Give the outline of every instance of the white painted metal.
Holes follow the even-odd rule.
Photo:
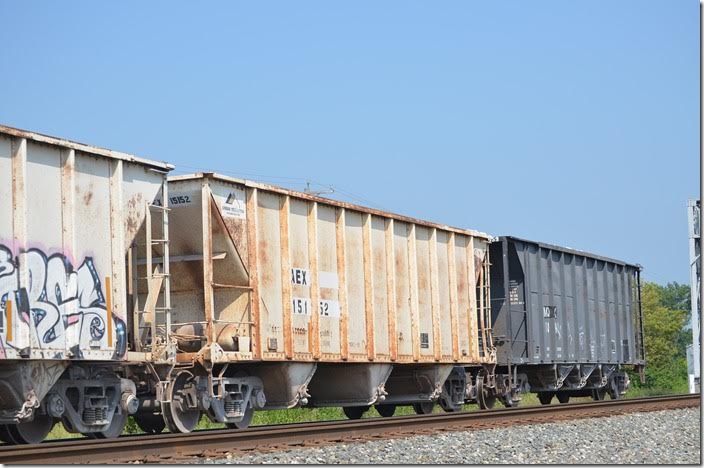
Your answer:
[[[700,341],[701,300],[700,292],[701,286],[701,213],[700,200],[688,200],[688,209],[689,247],[690,271],[691,309],[691,321],[693,341],[691,351],[691,360],[692,364],[689,376],[689,387],[690,393],[699,393],[700,389],[701,367],[700,357],[701,347]]]
[[[477,274],[486,262],[489,236],[480,232],[458,229],[267,185],[211,174],[170,177],[172,278],[174,330],[180,339],[180,361],[197,360],[196,351],[204,352],[212,342],[224,350],[223,361],[245,361],[253,359],[334,362],[480,363],[494,360],[494,352],[479,346],[491,347],[489,322],[480,331],[478,313],[487,292],[485,275]],[[196,327],[182,326],[188,323],[202,323],[203,335],[199,340]],[[213,276],[212,299],[208,299],[208,274]],[[218,333],[207,341],[207,328],[212,326]],[[174,260],[203,257],[203,262]]]
[[[127,296],[126,255],[144,221],[144,200],[153,200],[172,166],[145,160],[129,155],[0,125],[0,220],[0,349],[0,359],[32,358],[37,359],[82,359],[95,360],[122,359],[126,357]]]

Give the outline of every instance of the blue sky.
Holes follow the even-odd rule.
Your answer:
[[[0,0],[0,119],[2,123],[175,163],[181,173],[205,169],[301,189],[307,180],[338,188],[333,197],[457,226],[545,241],[643,264],[646,280],[688,282],[686,204],[699,190],[699,4],[696,0],[560,2],[556,1],[448,2],[303,2],[49,2]]]

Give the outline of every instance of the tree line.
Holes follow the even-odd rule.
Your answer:
[[[686,348],[692,341],[690,322],[690,287],[673,282],[664,286],[651,282],[644,282],[642,286],[642,302],[645,352],[646,356],[645,383],[641,383],[636,373],[631,375],[632,387],[643,389],[644,393],[688,393],[688,377]]]

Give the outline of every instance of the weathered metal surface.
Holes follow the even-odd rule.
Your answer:
[[[172,261],[174,322],[239,322],[237,338],[248,345],[237,352],[225,352],[226,361],[244,361],[251,359],[336,362],[343,360],[359,362],[452,362],[474,364],[492,361],[489,340],[479,340],[477,291],[485,291],[483,276],[468,272],[485,261],[490,237],[478,232],[453,228],[261,184],[210,174],[170,177],[170,191],[186,198],[171,205],[172,258],[195,256],[203,259],[202,268],[179,266]],[[213,313],[203,314],[200,304],[209,303],[212,294]],[[211,269],[221,287],[209,289]],[[233,288],[247,286],[247,293],[233,294]],[[212,196],[196,190],[203,183]],[[220,231],[210,219],[222,219]],[[226,254],[220,260],[214,260],[219,252]]]
[[[320,363],[308,386],[311,395],[310,402],[312,406],[365,406],[373,404],[386,395],[384,384],[387,380],[393,367],[390,363],[351,363],[343,365]]]
[[[566,363],[643,364],[642,337],[640,333],[641,315],[639,300],[639,280],[640,266],[583,252],[510,237],[502,237],[500,241],[491,245],[491,284],[494,336],[503,343],[497,345],[498,362],[515,364]]]
[[[126,153],[103,148],[56,137],[3,125],[0,125],[0,134],[45,144],[52,146],[69,150],[73,150],[104,157],[123,160],[127,162],[134,163],[136,166],[149,167],[161,170],[165,172],[171,171],[174,167],[171,163],[150,160]]]
[[[688,200],[689,257],[690,263],[690,304],[692,335],[692,344],[687,347],[688,357],[688,372],[690,393],[699,393],[701,385],[701,341],[701,271],[702,267],[701,252],[701,200]]]
[[[127,350],[127,281],[125,267],[126,254],[144,221],[145,204],[156,197],[171,165],[146,160],[129,155],[0,125],[0,226],[0,343],[0,359],[73,359],[104,360],[125,358]]]

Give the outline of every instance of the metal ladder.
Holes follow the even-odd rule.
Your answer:
[[[491,320],[491,297],[489,268],[490,268],[489,250],[487,249],[485,253],[481,268],[482,284],[480,288],[479,307],[479,321],[478,326],[479,342],[479,357],[494,357],[496,350],[493,343]]]
[[[146,276],[135,278],[147,282],[147,296],[142,309],[137,308],[137,322],[138,338],[135,342],[138,351],[151,352],[154,360],[166,360],[171,336],[171,286],[169,252],[168,209],[168,192],[167,183],[165,180],[162,184],[162,204],[146,202],[145,217],[145,241],[146,261],[145,266]],[[160,238],[153,238],[152,220],[153,212],[160,213],[162,230]],[[161,258],[155,257],[153,249],[158,246],[163,250]],[[158,303],[161,296],[162,304]]]

